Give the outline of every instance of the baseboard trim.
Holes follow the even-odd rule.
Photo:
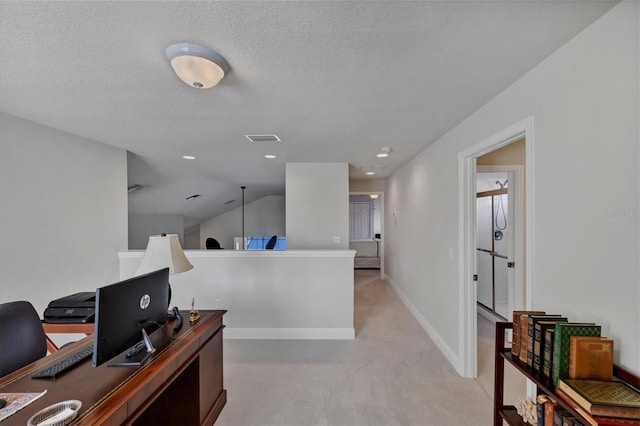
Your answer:
[[[413,304],[404,294],[394,282],[386,274],[385,276],[387,280],[394,291],[433,341],[439,349],[460,375],[464,377],[462,368],[462,364],[459,357],[449,346],[435,330]]]
[[[355,340],[355,328],[345,328],[341,329],[335,328],[243,328],[225,327],[223,333],[224,339],[240,339],[257,340],[261,339],[270,340]]]

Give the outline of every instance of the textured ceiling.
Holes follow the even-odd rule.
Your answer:
[[[375,168],[375,178],[384,178],[508,86],[616,4],[610,1],[260,1],[170,1],[116,2],[110,1],[0,2],[0,111],[130,151],[129,181],[146,187],[130,195],[130,213],[183,215],[188,226],[237,206],[245,184],[247,201],[269,194],[284,194],[285,162],[349,162],[351,179],[368,179],[364,172]],[[176,42],[194,42],[212,48],[226,58],[232,70],[214,89],[200,90],[188,87],[177,78],[164,56],[164,48]],[[251,144],[243,134],[277,134],[284,142]],[[388,159],[375,158],[382,146],[394,149]],[[184,154],[197,156],[195,161],[182,160]],[[263,158],[266,153],[277,154],[275,161]],[[185,201],[191,194],[202,194],[197,200]]]

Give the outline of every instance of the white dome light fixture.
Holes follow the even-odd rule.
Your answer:
[[[179,43],[169,46],[165,51],[165,55],[170,62],[172,67],[180,79],[190,86],[201,89],[206,89],[216,86],[229,70],[229,65],[223,57],[211,49],[199,45],[188,43]]]

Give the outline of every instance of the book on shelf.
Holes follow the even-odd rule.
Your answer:
[[[567,412],[568,413],[563,416],[563,420],[562,425],[565,426],[579,426],[580,424],[576,418],[569,413]]]
[[[536,422],[537,420],[536,426],[545,426],[545,403],[550,402],[555,402],[555,400],[549,396],[545,394],[541,394],[536,397]]]
[[[557,317],[553,318],[546,318],[543,320],[534,320],[534,329],[533,358],[532,369],[537,372],[542,372],[543,367],[544,349],[544,339],[545,333],[548,328],[554,328],[557,322],[567,322],[567,317]]]
[[[543,311],[522,311],[513,311],[513,316],[512,321],[513,325],[512,330],[512,343],[511,350],[514,357],[520,357],[520,318],[522,314],[536,314],[538,315],[546,313]]]
[[[554,327],[547,328],[544,335],[543,352],[543,363],[542,372],[543,376],[551,378],[553,358],[553,349],[555,330],[555,324]]]
[[[602,381],[564,378],[559,380],[557,389],[561,391],[568,397],[592,416],[614,417],[632,419],[640,419],[640,392],[623,382],[617,381]]]
[[[569,412],[561,408],[557,408],[554,412],[554,421],[553,425],[556,426],[563,426],[564,421],[565,417],[567,417],[570,415]]]
[[[552,379],[554,386],[558,386],[558,380],[562,378],[568,378],[569,369],[570,341],[570,336],[586,336],[599,337],[601,333],[601,326],[593,323],[580,323],[558,322],[555,327],[552,363]]]
[[[613,340],[603,337],[571,336],[570,341],[569,374],[569,378],[574,379],[585,379],[609,381],[613,380],[613,358],[614,344]]]
[[[597,417],[592,417],[598,426],[636,426],[640,425],[640,420],[636,419],[630,419],[607,417],[601,417],[595,416]]]
[[[591,415],[587,412],[560,389],[556,389],[556,395],[570,407],[578,413],[582,418],[581,423],[593,426],[640,426],[640,419],[630,419],[610,417],[594,416]]]
[[[555,410],[561,407],[555,400],[551,399],[551,400],[544,402],[544,426],[554,426],[554,416]]]
[[[528,326],[527,329],[528,334],[527,343],[527,360],[526,360],[528,367],[533,368],[534,352],[535,336],[535,332],[536,324],[541,321],[557,318],[557,319],[564,318],[558,314],[544,314],[542,315],[529,315],[527,319]]]
[[[528,317],[531,315],[542,315],[546,313],[543,311],[523,311],[519,316],[519,352],[518,356],[520,360],[525,363],[527,362],[528,331]]]

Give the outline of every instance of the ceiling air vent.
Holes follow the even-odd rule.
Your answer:
[[[197,198],[200,197],[200,194],[196,194],[192,195],[186,198],[186,200],[192,200]]]
[[[281,140],[277,135],[273,134],[271,135],[245,135],[246,138],[251,142],[280,142]]]

